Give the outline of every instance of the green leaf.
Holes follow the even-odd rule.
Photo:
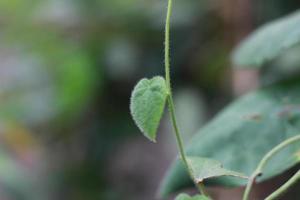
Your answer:
[[[233,55],[233,61],[237,66],[244,67],[259,67],[267,61],[271,60],[276,57],[286,49],[291,47],[300,42],[300,10],[294,13],[274,21],[263,26],[253,33],[238,46]]]
[[[131,113],[133,118],[139,129],[143,132],[146,137],[155,142],[156,134],[159,123],[163,113],[167,96],[167,89],[165,81],[162,77],[157,77],[150,79],[144,79],[140,80],[133,90],[131,98],[130,107]]]
[[[191,168],[193,177],[195,182],[200,183],[204,181],[205,179],[214,178],[222,176],[232,176],[246,179],[248,178],[244,175],[240,173],[223,168],[222,164],[218,161],[211,159],[199,157],[191,156],[187,158],[187,160]]]
[[[300,130],[300,87],[299,80],[295,80],[271,86],[251,93],[239,99],[227,107],[193,137],[190,144],[187,147],[187,156],[195,156],[208,157],[220,161],[226,168],[241,172],[248,175],[252,173],[259,162],[268,151],[286,139],[299,134]],[[300,147],[300,143],[295,143],[277,154],[268,164],[263,175],[258,181],[263,181],[278,175],[290,168],[300,161],[299,157]],[[161,195],[165,196],[173,192],[188,186],[191,182],[182,164],[177,160],[173,164],[163,182],[161,188]],[[218,185],[235,186],[243,186],[246,182],[239,179],[225,177],[223,178],[213,179],[207,183]]]
[[[192,197],[186,194],[182,193],[183,194],[179,194],[176,198],[175,200],[210,200],[209,198],[202,195],[197,195]]]

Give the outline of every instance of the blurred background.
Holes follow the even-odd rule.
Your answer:
[[[167,0],[0,0],[0,200],[7,200],[97,200],[154,200],[161,180],[170,163],[176,157],[176,147],[166,115],[159,129],[159,142],[155,144],[148,142],[142,135],[132,121],[129,110],[129,99],[132,88],[140,78],[163,74],[163,32]],[[259,25],[295,10],[300,6],[300,1],[293,0],[175,0],[172,21],[172,75],[175,98],[180,126],[185,135],[186,141],[193,134],[217,112],[234,98],[256,87],[262,79],[256,70],[231,70],[230,53],[235,45]],[[299,47],[283,58],[278,59],[275,63],[289,63],[291,67],[286,69],[294,72],[292,67],[299,63]],[[263,80],[270,80],[282,73],[273,69]]]

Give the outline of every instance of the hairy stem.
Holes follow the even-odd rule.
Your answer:
[[[167,98],[170,115],[178,147],[180,155],[181,158],[192,180],[194,180],[192,175],[192,171],[190,166],[188,163],[185,153],[183,143],[180,132],[178,127],[176,118],[174,102],[173,101],[171,85],[170,76],[170,24],[172,12],[172,0],[168,0],[168,4],[166,20],[165,31],[165,76],[168,92],[168,96]],[[203,184],[200,184],[194,183],[201,194],[206,195],[205,189]]]
[[[172,123],[174,130],[177,143],[180,155],[180,157],[189,173],[191,179],[194,180],[192,175],[192,171],[190,166],[188,163],[185,153],[183,143],[180,132],[178,127],[176,118],[175,114],[175,110],[173,100],[171,95],[169,95],[168,98],[169,111],[170,113]],[[206,195],[206,193],[204,187],[195,183],[195,184],[197,188],[201,194]]]
[[[297,183],[300,179],[300,170],[297,170],[299,171],[283,185],[270,195],[264,200],[274,200],[279,199],[279,197],[283,195],[290,187]]]
[[[263,169],[269,160],[278,152],[289,145],[295,142],[300,141],[300,135],[296,135],[298,136],[295,136],[286,140],[278,145],[266,154],[260,162],[253,174],[251,176],[246,187],[243,197],[243,200],[248,200],[252,187],[254,184],[258,176],[262,175],[262,173]],[[284,188],[285,190],[288,188]]]
[[[165,63],[165,76],[167,87],[170,94],[171,92],[171,88],[170,73],[170,24],[172,12],[172,7],[173,3],[172,0],[168,0],[168,4],[166,20],[165,29],[165,42],[164,40],[165,48],[165,57],[164,55]],[[172,96],[171,94],[169,95]]]

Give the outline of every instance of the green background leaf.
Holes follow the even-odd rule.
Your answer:
[[[300,90],[299,79],[279,84],[253,92],[239,99],[227,107],[219,114],[207,125],[195,135],[187,149],[187,155],[194,156],[209,157],[221,161],[226,168],[241,172],[248,175],[252,173],[258,163],[267,152],[284,140],[298,134],[300,129],[300,111],[299,107],[300,101]],[[282,151],[274,157],[266,167],[265,173],[258,181],[266,180],[279,174],[290,168],[300,161],[299,157],[300,143],[295,143]],[[191,182],[182,165],[179,161],[175,161],[168,172],[162,184],[161,193],[164,196],[183,187],[188,186]],[[240,179],[228,178],[214,179],[212,183],[219,185],[236,186],[244,185],[246,183]]]
[[[234,52],[233,56],[233,60],[236,65],[240,67],[259,67],[267,61],[271,60],[276,57],[285,50],[291,47],[300,42],[300,10],[294,13],[287,16],[274,21],[265,25],[256,31],[252,34],[244,41],[240,44]]]
[[[165,81],[162,77],[155,77],[151,79],[144,79],[140,80],[134,89],[131,97],[130,108],[132,116],[137,125],[147,138],[148,138],[152,141],[155,141],[157,128],[158,128],[160,120],[162,116],[165,105],[167,94],[167,89]]]
[[[187,158],[187,160],[192,170],[192,172],[194,179],[197,183],[203,182],[205,179],[214,178],[222,176],[233,176],[243,178],[247,178],[246,176],[240,173],[229,170],[226,169],[222,167],[222,164],[218,161],[211,159],[199,157],[193,157],[191,156]]]
[[[210,199],[206,197],[201,195],[197,195],[192,197],[186,194],[182,194],[184,193],[180,194],[176,197],[176,199],[174,200],[210,200]]]

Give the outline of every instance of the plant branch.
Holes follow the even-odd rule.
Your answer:
[[[173,101],[171,85],[170,76],[170,24],[172,12],[172,0],[168,0],[168,4],[166,20],[165,31],[165,76],[168,93],[168,97],[167,98],[169,110],[170,115],[178,147],[180,155],[181,158],[191,178],[194,182],[196,186],[200,193],[204,194],[202,195],[207,195],[203,184],[197,184],[194,180],[192,173],[191,167],[188,163],[184,149],[183,143],[180,132],[178,127],[176,118],[174,102]]]
[[[295,136],[286,140],[278,145],[266,154],[260,162],[253,174],[251,176],[246,187],[243,197],[243,200],[248,200],[252,187],[254,184],[258,176],[262,175],[262,173],[263,169],[269,160],[278,152],[289,145],[295,142],[300,141],[300,135],[296,135],[298,136]]]
[[[164,60],[165,58],[165,75],[167,87],[171,97],[171,89],[170,72],[170,24],[172,12],[172,7],[173,3],[172,0],[168,0],[168,4],[166,20],[165,29],[165,41],[164,43],[165,47],[164,52],[165,50]]]
[[[300,170],[298,170],[298,172],[294,175],[283,185],[270,195],[264,200],[273,200],[277,199],[282,195],[292,186],[297,183],[300,179]]]
[[[183,143],[180,132],[178,127],[176,118],[175,114],[175,110],[173,100],[171,95],[172,94],[168,95],[168,102],[169,110],[173,127],[174,129],[176,139],[180,155],[180,157],[182,160],[188,172],[190,177],[193,181],[199,192],[204,195],[207,196],[207,194],[205,191],[204,185],[198,184],[195,182],[192,174],[192,170],[189,164],[188,163],[185,153]]]
[[[177,123],[175,115],[175,110],[173,100],[171,96],[168,96],[168,102],[170,114],[174,130],[178,146],[180,154],[180,156],[186,166],[189,166],[186,158],[183,144],[180,133]]]

